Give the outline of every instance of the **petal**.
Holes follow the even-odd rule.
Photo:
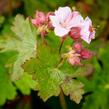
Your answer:
[[[67,35],[70,30],[64,29],[66,28],[58,27],[54,29],[55,34],[60,37],[62,37],[66,35]]]
[[[81,34],[81,39],[82,39],[88,43],[89,45],[91,41],[91,39],[89,37],[90,32],[88,32],[82,31]]]
[[[54,27],[59,26],[59,21],[57,17],[55,16],[50,15],[50,17],[49,17],[52,23],[52,24]]]
[[[81,14],[77,11],[73,11],[72,13],[73,17],[80,15]]]
[[[92,26],[92,22],[90,18],[88,17],[86,17],[85,20],[86,23],[87,21],[87,25],[90,27],[88,28],[92,27],[92,28],[91,32],[89,29],[90,33],[90,40],[95,38],[95,31]]]
[[[59,9],[55,11],[55,14],[59,19],[61,21],[65,20],[68,15],[71,14],[71,9],[68,7],[59,7]]]
[[[84,21],[88,23],[89,23],[90,27],[92,24],[92,23],[91,19],[87,16]]]
[[[89,28],[90,26],[90,24],[88,20],[86,18],[82,24],[80,34],[82,39],[85,41],[86,41],[89,45],[91,41]]]
[[[81,28],[81,33],[80,31],[81,38],[89,44],[90,44],[91,41],[90,36],[90,32],[86,24],[85,26]]]
[[[80,14],[76,14],[78,15],[73,16],[72,20],[69,22],[69,28],[73,27],[77,27],[81,26],[82,22],[84,21],[82,16]]]

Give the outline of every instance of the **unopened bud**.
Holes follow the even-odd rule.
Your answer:
[[[72,39],[76,40],[80,38],[80,28],[78,27],[73,27],[70,32],[69,35],[70,35]]]
[[[82,44],[80,42],[76,42],[78,43],[75,43],[73,47],[76,52],[80,53],[82,49]]]
[[[92,53],[88,50],[87,49],[83,49],[80,54],[82,55],[80,56],[84,59],[88,59],[92,57]]]

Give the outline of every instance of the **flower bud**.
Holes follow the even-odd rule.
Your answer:
[[[82,49],[82,44],[80,42],[76,42],[78,43],[75,43],[73,47],[76,52],[80,53]]]
[[[80,37],[80,28],[78,27],[73,27],[69,33],[70,37],[75,40],[79,39]]]
[[[80,54],[81,54],[81,58],[86,59],[88,59],[92,57],[92,53],[88,50],[87,49],[83,49]]]

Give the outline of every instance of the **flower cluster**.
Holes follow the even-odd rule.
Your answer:
[[[80,38],[87,42],[88,44],[90,43],[93,38],[94,40],[95,32],[95,31],[92,25],[92,23],[89,17],[86,17],[84,20],[83,18],[78,11],[73,11],[73,13],[69,7],[60,7],[59,9],[54,12],[54,15],[50,15],[50,19],[54,28],[54,31],[57,36],[62,37],[66,36],[67,35],[71,36],[72,39],[76,40]]]
[[[60,7],[54,12],[50,12],[46,14],[42,12],[37,11],[36,14],[35,19],[32,19],[32,23],[37,27],[38,27],[38,30],[41,35],[41,36],[45,36],[49,29],[50,30],[54,30],[55,34],[60,37],[62,38],[62,42],[69,36],[74,40],[74,44],[71,50],[67,53],[66,52],[68,62],[72,65],[81,65],[81,60],[84,59],[88,59],[92,57],[92,53],[87,49],[85,49],[82,45],[81,40],[83,40],[89,44],[90,44],[91,40],[95,38],[95,29],[93,27],[91,19],[88,17],[87,17],[84,19],[78,11],[73,11],[68,7]]]
[[[87,49],[84,48],[80,42],[76,42],[73,46],[73,48],[67,53],[68,57],[67,58],[68,62],[72,65],[82,65],[81,62],[81,60],[88,59],[90,59],[92,56],[92,52],[91,52]]]
[[[40,11],[36,11],[35,18],[36,19],[32,19],[32,24],[33,24],[38,28],[38,32],[42,35],[40,36],[45,36],[48,32],[48,30],[53,28],[51,22],[49,18],[49,16],[53,14],[53,13],[50,12],[46,14],[45,13]]]

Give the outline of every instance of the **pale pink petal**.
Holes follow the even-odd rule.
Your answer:
[[[84,21],[83,18],[79,13],[78,15],[74,16],[69,23],[69,28],[73,27],[77,27],[81,26],[83,21]]]
[[[82,31],[81,34],[81,38],[89,44],[90,44],[91,40],[89,37],[90,33],[91,32],[86,32]]]
[[[92,25],[92,23],[91,19],[87,16],[85,19],[85,22],[89,23],[89,25]]]
[[[73,11],[72,13],[73,17],[80,15],[81,14],[77,11]]]
[[[89,44],[90,44],[91,41],[90,36],[90,30],[89,32],[90,22],[88,16],[84,21],[82,26],[81,29],[81,33],[80,31],[81,37],[81,38]]]
[[[66,35],[67,35],[70,30],[64,29],[66,28],[58,27],[54,29],[55,34],[60,37],[62,37]]]
[[[70,13],[71,15],[71,9],[68,7],[60,7],[59,9],[55,11],[55,14],[59,19],[61,21],[65,20]]]
[[[91,40],[89,38],[90,33],[89,28],[87,25],[87,22],[85,26],[84,24],[84,27],[81,28],[81,33],[80,31],[81,37],[81,38],[89,44],[90,44]]]
[[[50,17],[49,17],[52,23],[52,24],[54,27],[59,26],[59,21],[57,17],[55,16],[50,15]]]
[[[86,17],[85,21],[87,21],[90,29],[91,26],[92,29],[91,32],[89,28],[90,34],[90,38],[91,40],[95,38],[95,31],[92,26],[92,22],[90,18],[88,17]]]

